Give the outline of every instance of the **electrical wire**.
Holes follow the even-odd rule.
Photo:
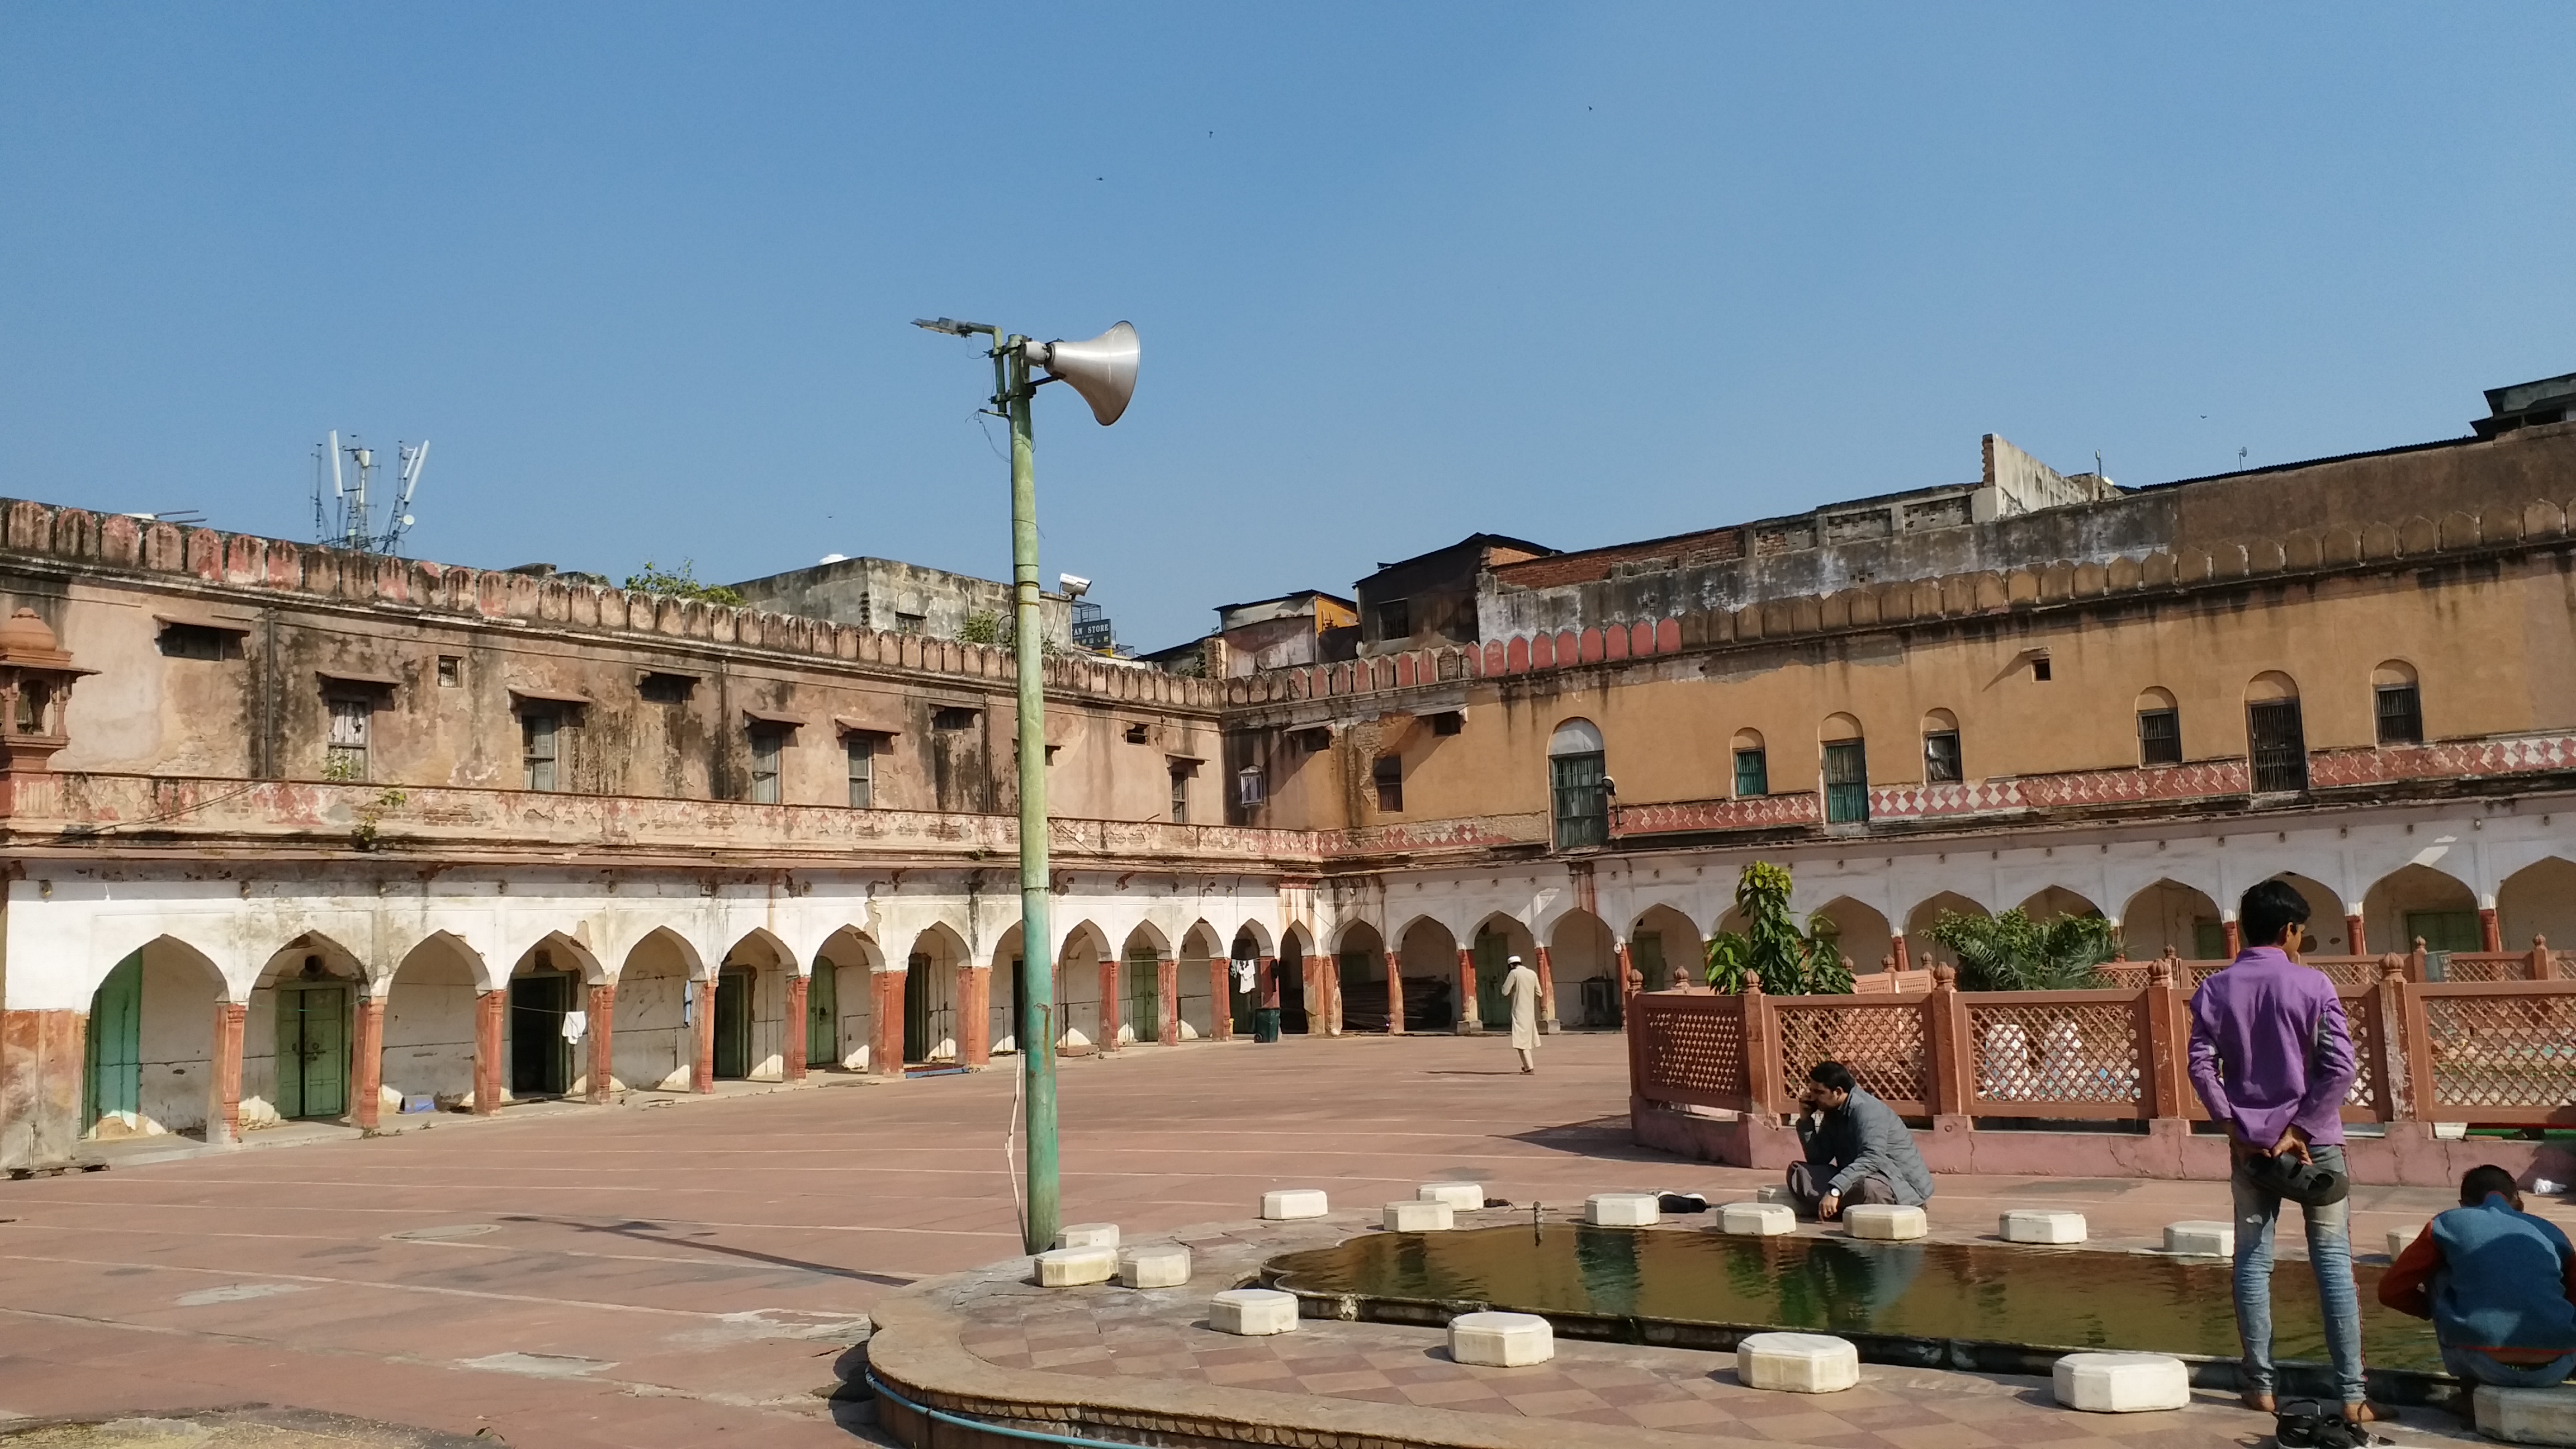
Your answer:
[[[1015,1061],[1013,1065],[1014,1091],[1012,1107],[1003,1147],[1006,1169],[1014,1202],[1015,1218],[1019,1224],[1023,1245],[1028,1243],[1028,1225],[1026,1209],[1021,1196],[1020,1176],[1016,1155],[1016,1130],[1022,1118],[1022,1098],[1027,1074],[1024,1061]],[[1026,1023],[1021,1022],[1018,1029],[1025,1031]],[[1025,1056],[1024,1044],[1017,1055]]]

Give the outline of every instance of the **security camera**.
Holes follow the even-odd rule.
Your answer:
[[[1089,578],[1068,574],[1060,574],[1059,583],[1061,591],[1069,597],[1079,597],[1087,593],[1092,582]]]

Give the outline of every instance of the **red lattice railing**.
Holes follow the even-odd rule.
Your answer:
[[[2187,1078],[2188,990],[2170,963],[2152,963],[2143,987],[2075,992],[1960,993],[1943,977],[1927,995],[1833,997],[1646,993],[1631,1002],[1632,1082],[1640,1099],[1783,1114],[1793,1110],[1798,1086],[1818,1060],[1839,1060],[1871,1092],[1908,1117],[2078,1119],[2207,1118]],[[2576,1125],[2576,979],[2425,983],[2411,977],[2417,958],[2379,957],[2377,979],[2339,989],[2357,1074],[2340,1108],[2346,1122],[2410,1120],[2498,1126]]]
[[[1742,997],[1653,992],[1634,998],[1627,1017],[1637,1094],[1655,1100],[1734,1110],[1748,1110],[1752,1106]]]
[[[1931,1111],[1924,1008],[1918,1001],[1863,1002],[1860,998],[1781,997],[1770,1002],[1778,1023],[1781,1079],[1792,1095],[1818,1061],[1832,1060],[1849,1067],[1859,1085],[1901,1114],[1923,1115]]]
[[[2408,1059],[2419,1114],[2434,1120],[2498,1124],[2576,1123],[2576,982],[2522,981],[2485,984],[2449,983],[2414,988]]]
[[[2127,991],[2049,993],[2045,1004],[2012,1000],[2017,993],[1989,993],[1963,997],[1971,1059],[1970,1114],[1982,1116],[2140,1116],[2147,1057],[2138,993]]]

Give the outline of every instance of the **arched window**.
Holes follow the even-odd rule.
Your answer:
[[[2297,686],[2287,675],[2273,670],[2254,677],[2245,691],[2252,788],[2256,793],[2298,792],[2307,789],[2306,750]]]
[[[1592,722],[1577,718],[1560,723],[1548,744],[1555,845],[1559,850],[1605,846],[1608,835],[1608,801],[1612,785],[1606,771],[1603,738]]]
[[[1935,709],[1925,716],[1922,727],[1923,736],[1925,779],[1927,783],[1956,783],[1964,778],[1958,725],[1954,715],[1946,709]]]
[[[1865,823],[1868,818],[1868,789],[1865,751],[1860,724],[1852,715],[1839,713],[1828,717],[1820,733],[1823,750],[1823,775],[1826,821],[1828,825]]]
[[[1736,731],[1733,741],[1735,795],[1739,798],[1757,798],[1768,795],[1767,755],[1763,738],[1759,732],[1749,728]]]
[[[2173,695],[2162,687],[2151,687],[2139,696],[2135,706],[2141,767],[2180,765],[2183,760],[2177,704]]]
[[[2383,745],[2420,743],[2424,738],[2418,680],[2415,669],[2404,661],[2390,660],[2380,664],[2373,672],[2374,707],[2377,743]]]

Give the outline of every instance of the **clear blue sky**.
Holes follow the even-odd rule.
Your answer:
[[[116,510],[199,508],[218,526],[309,538],[309,448],[327,430],[435,441],[410,552],[484,566],[543,560],[620,576],[648,557],[728,580],[863,552],[1007,577],[1004,467],[971,414],[990,377],[969,346],[906,325],[939,313],[1076,338],[1131,318],[1146,343],[1138,402],[1108,431],[1052,390],[1038,420],[1047,570],[1090,574],[1128,641],[1153,648],[1202,632],[1213,604],[1351,579],[1479,529],[1584,547],[1976,475],[1979,434],[1995,430],[2059,466],[2141,482],[2460,434],[2487,387],[2576,369],[2576,6],[1527,6],[75,5],[0,3],[0,492]]]

